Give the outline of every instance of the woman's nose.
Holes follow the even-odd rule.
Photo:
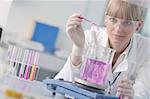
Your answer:
[[[117,22],[115,25],[115,30],[116,32],[120,32],[123,28],[123,27],[121,22]]]

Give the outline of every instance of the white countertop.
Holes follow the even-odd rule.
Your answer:
[[[10,76],[6,75],[8,76],[4,76],[0,78],[1,85],[0,86],[0,99],[9,99],[5,97],[7,96],[4,96],[3,92],[7,89],[6,88],[12,89],[18,92],[21,92],[25,98],[22,99],[31,99],[31,97],[33,98],[34,96],[34,99],[62,99],[62,96],[57,95],[56,97],[52,96],[50,91],[48,89],[47,91],[46,85],[41,82],[35,81],[29,81],[18,78],[19,77]]]

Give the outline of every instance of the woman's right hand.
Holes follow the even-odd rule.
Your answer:
[[[82,20],[80,17],[81,17],[81,14],[77,13],[76,13],[72,15],[68,18],[68,20],[66,26],[66,31],[71,39],[75,46],[79,48],[83,48],[84,46],[85,38],[84,31],[81,24]]]

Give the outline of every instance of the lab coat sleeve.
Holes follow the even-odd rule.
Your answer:
[[[150,99],[150,79],[149,81],[150,77],[148,73],[150,72],[150,67],[148,66],[146,67],[142,67],[141,70],[140,70],[138,75],[137,76],[134,87],[135,95],[134,99]]]
[[[70,60],[70,56],[69,56],[64,66],[61,70],[54,78],[54,79],[58,79],[62,78],[66,81],[68,81],[72,82],[73,80],[74,75],[75,76],[79,76],[79,74],[80,68],[76,68],[75,65],[74,67]],[[81,65],[81,64],[80,63],[80,65]]]
[[[145,49],[145,53],[144,51],[143,54],[146,54],[147,57],[146,58],[142,65],[139,69],[137,73],[137,75],[134,86],[132,87],[134,87],[135,95],[134,99],[150,99],[150,74],[149,76],[150,68],[150,50],[149,52],[150,48],[149,45],[150,43],[147,43],[147,45]],[[147,52],[146,50],[147,48]]]

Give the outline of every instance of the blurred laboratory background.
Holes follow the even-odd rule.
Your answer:
[[[72,45],[71,40],[67,37],[65,29],[66,22],[68,17],[74,13],[80,13],[85,17],[100,25],[100,26],[104,26],[104,20],[103,20],[105,12],[105,7],[107,0],[0,0],[0,26],[1,48],[0,52],[1,51],[6,48],[5,44],[12,44],[25,48],[32,49],[36,51],[40,52],[39,66],[40,68],[38,75],[38,80],[42,80],[49,76],[49,77],[53,77],[57,74],[56,73],[60,71],[64,64],[71,51]],[[145,19],[144,26],[140,32],[142,35],[146,36],[150,36],[150,28],[147,27],[150,26],[150,9],[147,9],[145,15]],[[89,28],[91,24],[84,22],[83,21],[83,26],[85,29]],[[3,58],[2,54],[1,56],[1,60]]]

